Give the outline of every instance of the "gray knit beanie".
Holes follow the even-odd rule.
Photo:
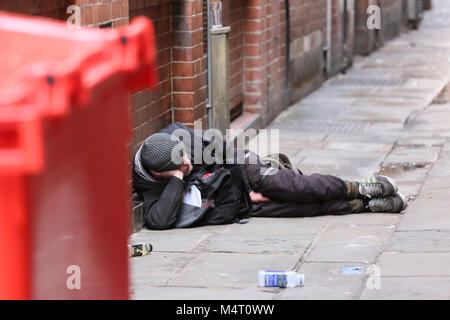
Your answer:
[[[148,172],[151,170],[157,172],[163,172],[177,169],[182,162],[182,159],[184,155],[184,145],[177,137],[164,133],[156,133],[146,139],[142,146],[140,155],[143,168]]]

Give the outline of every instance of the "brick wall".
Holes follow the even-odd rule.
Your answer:
[[[129,1],[129,16],[130,20],[137,16],[143,15],[149,17],[154,23],[157,47],[157,61],[158,67],[159,83],[156,87],[138,92],[133,95],[131,105],[134,116],[133,131],[134,135],[133,148],[133,154],[141,143],[151,134],[161,129],[172,122],[172,84],[171,77],[172,73],[171,44],[171,39],[172,33],[170,11],[170,4],[166,1]]]
[[[14,0],[0,0],[0,10],[23,14],[43,16],[55,19],[63,20],[67,19],[67,12],[66,14],[67,7],[73,3],[73,0],[32,0],[28,1]]]
[[[114,28],[127,25],[131,19],[139,15],[143,15],[151,18],[155,26],[157,47],[158,70],[160,82],[156,87],[133,94],[131,98],[131,106],[133,114],[133,124],[134,140],[132,145],[133,153],[139,144],[149,135],[161,129],[173,121],[180,121],[192,127],[195,120],[202,119],[206,126],[206,71],[205,54],[203,50],[203,15],[202,0],[177,0],[173,1],[165,0],[30,0],[26,1],[2,0],[0,4],[0,9],[18,13],[44,16],[65,21],[71,15],[67,13],[67,8],[71,5],[77,5],[81,10],[81,25],[87,27],[110,27]]]
[[[397,36],[400,33],[402,24],[402,6],[403,8],[402,0],[379,0],[379,4],[382,10],[382,23],[381,28],[379,32],[379,40],[380,44],[383,44]]]
[[[136,151],[138,147],[147,136],[161,129],[172,122],[172,83],[171,78],[172,74],[171,57],[171,27],[170,4],[168,0],[104,0],[100,1],[96,0],[72,0],[73,4],[80,6],[82,25],[88,27],[110,27],[115,28],[127,25],[133,18],[140,15],[149,17],[154,23],[156,36],[159,83],[156,87],[138,92],[134,93],[131,97],[130,107],[133,115],[133,120],[132,127],[133,131],[132,154]]]
[[[81,10],[82,25],[88,27],[120,27],[128,24],[129,20],[129,9],[127,0],[105,0],[101,1],[91,0],[74,0],[73,4],[80,6]]]
[[[207,94],[205,54],[203,50],[203,9],[201,0],[186,1],[150,0],[129,0],[129,16],[131,20],[134,16],[143,15],[149,17],[154,23],[156,35],[159,82],[157,88],[153,88],[133,94],[132,105],[134,112],[134,135],[133,152],[148,135],[160,130],[174,121],[182,122],[192,128],[195,120],[201,120],[206,127],[206,104]]]
[[[203,28],[203,4],[202,0],[182,1],[172,1],[172,23],[173,35],[171,43],[173,64],[172,68],[173,90],[173,106],[174,120],[182,122],[193,128],[194,121],[201,120],[205,129],[206,127],[207,74],[206,65],[206,57],[203,48],[203,39],[205,30]]]
[[[343,59],[343,22],[344,18],[343,7],[343,1],[333,1],[332,10],[332,16],[331,49],[331,74],[335,74],[342,69]]]
[[[285,33],[286,29],[285,6],[285,1],[248,0],[246,9],[245,32],[244,44],[245,48],[244,65],[245,74],[244,89],[244,106],[246,111],[262,113],[263,123],[267,123],[283,110],[287,103],[294,103],[315,89],[324,81],[325,57],[323,49],[326,45],[327,29],[327,0],[289,0],[290,31],[289,54],[289,91],[288,102],[284,97],[286,86],[285,80],[286,74],[286,42]],[[330,74],[335,74],[351,63],[350,56],[353,52],[354,16],[354,0],[348,0],[345,12],[344,1],[332,1],[331,56],[331,67]],[[344,26],[344,15],[347,19],[346,30]]]
[[[83,27],[116,27],[127,25],[132,18],[139,15],[149,16],[155,24],[160,82],[156,87],[133,94],[131,105],[134,116],[133,129],[134,133],[133,152],[147,136],[174,121],[180,121],[192,127],[195,121],[202,120],[205,129],[206,120],[207,79],[204,18],[204,0],[1,0],[0,9],[29,14],[45,16],[61,20],[68,19],[67,7],[74,4],[80,6]],[[264,125],[274,118],[286,105],[297,101],[316,88],[324,81],[325,56],[323,49],[326,45],[327,0],[290,0],[289,83],[288,101],[286,101],[286,23],[285,0],[223,0],[223,25],[231,26],[230,41],[230,108],[242,107],[245,112],[261,113]],[[348,12],[344,12],[344,0],[332,0],[332,36],[331,53],[332,63],[331,74],[337,73],[348,64],[353,52],[367,54],[373,50],[377,41],[387,41],[398,33],[401,18],[402,0],[346,0],[349,5]],[[379,4],[382,8],[383,29],[379,31],[369,31],[366,26],[368,4]],[[344,16],[348,17],[346,43],[344,43]],[[353,38],[353,26],[356,30]]]
[[[392,39],[400,33],[402,28],[406,23],[405,19],[406,1],[404,0],[356,0],[356,16],[355,53],[365,55],[369,54],[379,46]],[[379,30],[375,29],[371,30],[367,29],[367,23],[368,15],[366,11],[369,5],[378,5],[381,10],[381,27]]]
[[[244,48],[245,26],[246,13],[245,8],[246,0],[231,0],[223,2],[223,25],[231,27],[229,47],[230,57],[230,109],[239,108],[242,104],[244,100]],[[233,113],[240,113],[236,109]]]
[[[290,4],[290,24],[291,28],[290,45],[290,85],[291,89],[290,98],[291,103],[297,101],[320,85],[324,79],[325,58],[323,50],[326,44],[326,21],[327,13],[326,0],[293,0]]]
[[[261,113],[264,123],[270,121],[284,106],[283,99],[284,91],[285,63],[286,46],[285,37],[285,20],[284,1],[280,0],[271,1],[257,0],[246,0],[246,12],[244,46],[244,107],[246,112],[257,112]]]
[[[357,0],[356,2],[355,15],[356,13],[355,22],[355,37],[354,48],[355,54],[368,55],[376,48],[377,44],[377,37],[378,31],[375,29],[367,29],[367,20],[368,16],[367,11],[368,6],[372,4],[377,4],[377,0]]]

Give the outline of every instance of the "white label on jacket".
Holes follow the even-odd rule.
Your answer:
[[[198,207],[201,207],[202,203],[202,200],[200,191],[193,185],[191,185],[191,189],[189,192],[185,192],[183,200],[183,203],[191,205]]]

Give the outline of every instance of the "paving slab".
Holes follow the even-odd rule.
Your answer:
[[[450,139],[448,138],[446,138],[447,142],[442,148],[441,150],[440,159],[439,159],[443,164],[450,165],[450,150],[449,145]]]
[[[257,288],[257,278],[259,270],[291,270],[296,264],[298,260],[298,256],[290,254],[253,254],[231,253],[200,253],[184,267],[182,271],[173,276],[167,284],[174,286],[199,286],[233,288]]]
[[[143,287],[136,291],[131,291],[131,298],[135,300],[199,300],[203,301],[214,300],[225,300],[229,301],[236,300],[272,300],[279,291],[276,289],[262,288],[252,289],[246,289],[203,287],[204,288],[194,287],[187,287],[165,286],[163,287]]]
[[[339,178],[350,181],[358,181],[364,178],[370,177],[373,173],[376,166],[373,162],[371,165],[364,161],[352,162],[343,162],[339,165],[335,164],[331,164],[327,165],[325,164],[319,165],[315,164],[314,159],[305,159],[297,165],[304,174],[310,175],[316,173],[338,176]]]
[[[381,143],[359,142],[347,141],[349,142],[329,142],[325,149],[334,150],[340,150],[356,152],[379,152],[383,154],[387,153],[392,148],[392,144]]]
[[[401,97],[406,96],[412,99],[417,99],[422,100],[426,95],[430,99],[434,98],[435,94],[436,86],[441,84],[441,82],[433,83],[427,79],[427,81],[421,81],[424,83],[419,83],[410,77],[405,77],[403,78],[408,79],[410,84],[417,84],[412,88],[397,88],[396,90],[392,90],[392,88],[388,87],[378,87],[375,93],[376,96],[383,97]],[[424,88],[422,85],[429,86]]]
[[[437,166],[432,169],[428,177],[424,182],[424,189],[430,190],[437,189],[446,188],[450,187],[450,172],[445,170],[441,167]]]
[[[364,300],[446,300],[450,299],[450,277],[381,277],[380,284],[380,289],[365,289],[361,297]]]
[[[386,166],[393,164],[412,163],[430,163],[436,161],[439,155],[441,147],[416,147],[396,146],[388,156],[384,159],[383,164]]]
[[[207,238],[195,250],[195,252],[219,252],[242,253],[253,253],[268,254],[275,253],[291,254],[299,256],[302,255],[316,235],[312,233],[285,234],[268,232],[265,234],[238,233],[226,234],[217,234]]]
[[[420,198],[429,199],[434,199],[437,203],[441,203],[445,202],[448,197],[450,191],[450,187],[447,187],[443,188],[437,188],[422,190]]]
[[[443,148],[442,151],[443,152],[450,152],[450,143],[446,143]]]
[[[396,182],[398,186],[398,192],[403,193],[401,194],[408,195],[413,197],[417,197],[421,193],[422,187],[422,182],[406,182],[396,181]]]
[[[133,234],[130,238],[130,243],[139,243],[144,242],[152,244],[154,252],[190,252],[203,241],[212,235],[212,233],[194,232],[186,232],[182,235],[178,232],[176,235],[172,232],[143,230],[141,232]],[[174,237],[180,238],[182,237],[183,241],[174,241]]]
[[[284,126],[278,127],[274,126],[267,129],[270,130],[278,130],[279,134],[280,140],[286,139],[292,142],[316,142],[323,141],[327,134],[328,133],[309,132],[305,131],[301,131],[295,130],[295,128]]]
[[[350,164],[354,166],[360,164],[359,166],[354,168],[369,166],[376,168],[380,162],[381,162],[385,155],[379,152],[369,151],[359,153],[351,150],[334,150],[330,149],[316,150],[310,149],[308,150],[302,150],[296,155],[301,155],[305,157],[303,164],[309,164],[329,166],[333,166],[337,169]]]
[[[398,230],[404,231],[413,230],[450,230],[450,212],[448,208],[448,204],[443,203],[439,204],[434,203],[436,199],[430,198],[428,199],[420,199],[416,200],[411,204],[402,220],[398,225]],[[427,204],[424,200],[429,200]]]
[[[252,151],[263,157],[273,153],[278,153],[280,152],[286,154],[289,158],[293,158],[300,150],[307,149],[320,149],[325,147],[328,143],[320,140],[324,139],[325,134],[317,134],[313,135],[307,134],[305,136],[299,135],[290,135],[284,132],[279,132],[279,138],[271,138],[269,132],[267,135],[268,139],[264,139],[260,138],[251,140],[247,148]],[[274,131],[278,129],[270,129]]]
[[[370,108],[372,107],[353,107],[342,111],[336,115],[335,119],[339,121],[352,122],[365,122],[370,124],[381,123],[379,124],[392,123],[398,123],[403,124],[409,114],[408,110],[397,109],[397,112],[384,111],[382,107]],[[391,109],[391,107],[387,107],[384,109]]]
[[[395,180],[397,183],[402,182],[416,182],[423,183],[429,172],[433,164],[422,164],[418,166],[411,162],[409,163],[392,163],[387,166],[382,165],[381,169],[378,173],[382,175],[388,176]],[[407,165],[411,164],[413,165]]]
[[[405,108],[410,111],[419,110],[425,106],[430,102],[430,99],[424,100],[426,99],[409,99],[406,95],[401,97],[373,97],[361,98],[353,101],[350,106],[354,107],[362,106],[360,107],[368,106],[375,107],[379,106],[382,107],[401,108]]]
[[[371,151],[361,152],[357,152],[350,150],[339,150],[325,149],[323,150],[302,150],[295,156],[303,156],[304,160],[299,165],[300,169],[306,174],[318,173],[334,175],[346,180],[360,180],[371,175],[381,162],[385,155],[383,153]]]
[[[437,138],[431,137],[427,138],[421,137],[409,137],[405,138],[401,138],[397,140],[397,146],[423,146],[427,147],[436,146],[442,146],[446,144],[446,139],[442,138]]]
[[[365,273],[360,274],[346,275],[342,274],[342,268],[353,267],[356,265],[345,263],[327,263],[305,262],[301,266],[297,272],[305,275],[305,285],[302,287],[284,289],[276,299],[289,300],[297,300],[324,299],[328,300],[339,299],[356,299],[361,288],[363,281],[366,276]]]
[[[450,130],[431,130],[425,129],[429,127],[427,126],[423,126],[422,128],[418,128],[418,127],[412,129],[410,128],[404,129],[406,130],[401,131],[401,135],[404,137],[413,136],[417,136],[417,132],[420,132],[421,137],[438,138],[443,138],[448,139],[450,136]]]
[[[384,226],[388,228],[394,228],[396,224],[400,221],[402,214],[380,213],[359,213],[357,214],[352,214],[340,216],[339,218],[334,220],[333,223],[335,225],[346,225],[352,227],[354,226],[365,225]]]
[[[311,251],[304,261],[317,262],[374,262],[384,244],[392,233],[393,229],[384,226],[368,225],[354,225],[333,225],[328,228],[317,241]]]
[[[380,255],[377,264],[381,271],[381,276],[450,276],[450,253],[448,252],[440,253],[388,253]]]
[[[386,246],[384,251],[391,252],[409,253],[420,252],[450,252],[450,231],[398,231],[393,233],[393,234]]]
[[[298,124],[299,121],[310,120],[322,120],[326,119],[330,120],[334,119],[335,115],[339,113],[339,109],[335,108],[331,109],[326,112],[321,108],[317,108],[303,107],[299,106],[294,108],[290,108],[285,112],[284,112],[278,117],[276,121],[281,122],[288,122]]]
[[[450,100],[449,103],[445,104],[432,104],[426,107],[426,112],[442,112],[446,113],[450,111]]]
[[[316,217],[292,218],[251,218],[247,224],[236,224],[231,228],[229,229],[228,233],[241,234],[266,235],[270,234],[279,236],[286,235],[299,235],[306,234],[317,233],[333,218],[330,216],[320,216]]]
[[[439,161],[433,165],[433,170],[430,171],[429,176],[429,180],[428,178],[427,181],[427,185],[431,186],[431,182],[437,182],[432,180],[435,178],[444,180],[446,181],[442,183],[447,183],[450,175],[450,162],[446,161],[445,164],[443,161]],[[442,154],[441,152],[441,156],[442,158]],[[430,181],[429,183],[428,180]]]
[[[396,142],[397,138],[395,137],[384,135],[362,135],[364,134],[358,135],[345,134],[335,133],[329,133],[325,139],[325,141],[334,142],[350,142],[357,143],[355,142],[362,143],[366,142],[368,143],[385,144],[392,145]]]
[[[450,130],[450,113],[447,111],[437,112],[439,111],[430,111],[424,110],[426,111],[418,113],[413,119],[412,117],[410,126],[417,130],[431,131],[442,130]]]
[[[169,280],[176,274],[182,270],[182,269],[194,256],[189,254],[181,253],[161,253],[153,252],[146,256],[129,258],[129,265],[131,277],[131,287],[135,289],[145,286],[159,286],[166,285]]]
[[[404,127],[402,123],[372,123],[365,133],[365,134],[370,135],[388,136],[391,137],[399,137],[404,131]]]

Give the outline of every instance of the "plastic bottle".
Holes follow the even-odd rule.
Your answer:
[[[293,271],[259,271],[258,276],[258,286],[263,287],[278,287],[282,288],[291,287],[304,286],[304,274],[299,274]]]

